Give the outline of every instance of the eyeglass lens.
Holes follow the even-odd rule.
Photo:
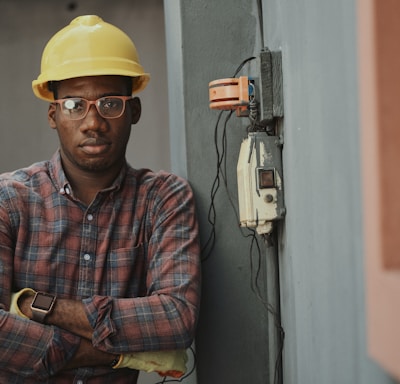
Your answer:
[[[99,114],[104,118],[116,118],[120,117],[123,113],[125,108],[125,101],[131,97],[126,97],[106,97],[98,99],[94,101],[90,101],[82,98],[70,98],[57,101],[61,104],[63,113],[67,116],[72,120],[83,119],[87,114],[91,105],[94,104],[96,107]]]

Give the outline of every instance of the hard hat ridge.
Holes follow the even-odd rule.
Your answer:
[[[56,81],[85,76],[112,75],[120,75],[134,78],[132,93],[136,93],[144,89],[150,78],[149,74],[145,73],[140,63],[136,48],[133,42],[123,31],[111,24],[105,22],[97,15],[85,15],[73,19],[70,24],[59,31],[49,40],[42,54],[41,72],[37,79],[32,82],[33,91],[36,96],[47,101],[54,101],[53,93],[49,90],[48,83],[52,81]]]

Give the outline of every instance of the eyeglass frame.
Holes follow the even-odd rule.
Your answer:
[[[85,119],[90,109],[91,105],[95,105],[96,109],[98,113],[102,118],[109,119],[115,119],[121,117],[125,111],[126,107],[126,101],[133,99],[133,96],[124,96],[111,95],[107,96],[103,96],[95,100],[88,100],[82,97],[74,97],[59,99],[55,100],[50,103],[57,104],[61,106],[61,112],[64,112],[63,106],[63,102],[70,100],[84,100],[87,106],[86,110],[82,117],[74,119],[67,115],[68,114],[63,113],[63,115],[68,116],[68,119],[71,120],[76,121]],[[103,99],[107,99],[108,98],[115,98],[123,101],[123,107],[121,113],[117,116],[109,117],[103,115],[99,108],[98,102]]]

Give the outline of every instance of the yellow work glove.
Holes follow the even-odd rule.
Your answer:
[[[121,368],[127,368],[145,371],[148,372],[156,372],[162,376],[170,376],[178,378],[184,375],[186,371],[186,363],[188,359],[186,350],[175,350],[171,351],[161,351],[139,352],[121,355],[119,361],[114,367],[114,369]]]
[[[32,289],[30,288],[25,288],[21,290],[12,294],[11,299],[10,313],[18,315],[24,318],[29,318],[23,314],[18,305],[18,301],[21,296],[25,294],[29,294],[32,296],[34,296],[36,292]]]

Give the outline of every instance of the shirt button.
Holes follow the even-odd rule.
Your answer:
[[[92,257],[88,254],[84,254],[84,259],[85,261],[89,261],[91,258]]]
[[[87,220],[90,221],[94,220],[93,219],[93,215],[92,214],[88,214],[87,216]]]

